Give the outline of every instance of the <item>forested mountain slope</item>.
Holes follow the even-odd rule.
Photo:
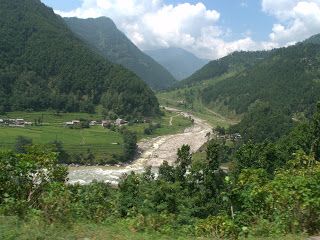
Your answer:
[[[65,21],[72,31],[79,36],[85,41],[94,49],[98,51],[102,56],[115,63],[120,64],[134,72],[152,88],[156,90],[167,88],[174,84],[175,80],[173,76],[161,65],[138,49],[121,31],[119,31],[114,23],[111,19],[105,17],[101,17],[96,19],[65,18]]]
[[[237,125],[230,129],[234,132],[240,132],[243,136],[245,140],[253,139],[260,142],[266,139],[274,140],[285,134],[291,129],[295,122],[302,120],[306,117],[310,117],[314,109],[316,102],[320,100],[320,45],[305,43],[300,43],[291,47],[274,50],[271,56],[252,67],[230,78],[208,87],[203,90],[202,95],[203,102],[210,106],[224,106],[238,114],[244,114],[243,120]]]
[[[316,34],[318,35],[315,35],[307,39],[302,43],[306,44],[310,44],[311,43],[316,44],[320,44],[320,34]]]
[[[63,19],[54,14],[53,10],[47,7],[38,0],[0,0],[0,107],[0,111],[23,110],[42,110],[53,109],[65,111],[78,111],[93,112],[96,105],[101,104],[108,111],[112,111],[120,115],[150,115],[158,113],[159,109],[157,101],[152,91],[134,74],[122,67],[108,62],[91,50],[69,30]]]
[[[240,52],[235,52],[227,56],[220,59],[211,61],[199,70],[186,79],[180,82],[178,86],[183,86],[195,84],[201,81],[210,79],[215,78],[227,73],[232,72],[236,72],[241,71],[250,67],[261,61],[267,57],[272,53],[267,51],[246,52],[242,51]]]
[[[279,107],[287,110],[292,113],[297,112],[308,112],[313,104],[314,105],[320,96],[320,45],[310,44],[300,44],[286,48],[276,49],[273,54],[268,58],[249,69],[240,73],[236,76],[221,82],[204,90],[203,95],[203,100],[207,103],[220,102],[239,113],[247,112],[249,106],[257,100],[268,102],[274,107]]]
[[[183,49],[179,48],[168,48],[164,49],[150,50],[144,52],[154,59],[167,69],[168,69],[171,74],[178,80],[184,79],[188,77],[203,66],[208,63],[208,60],[201,59],[197,57],[191,53]]]

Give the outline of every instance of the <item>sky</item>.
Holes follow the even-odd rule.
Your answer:
[[[41,0],[48,6],[52,7],[56,13],[64,17],[94,18],[102,16],[110,17],[115,22],[119,29],[123,32],[142,50],[147,50],[171,47],[178,47],[183,48],[202,58],[211,59],[220,58],[234,51],[264,50],[291,45],[320,32],[320,0],[189,0]]]

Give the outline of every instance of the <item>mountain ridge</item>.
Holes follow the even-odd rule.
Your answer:
[[[176,81],[172,75],[162,66],[149,56],[145,54],[132,43],[126,35],[119,30],[114,22],[109,18],[105,17],[82,19],[76,18],[64,18],[64,20],[71,30],[88,44],[95,51],[108,60],[114,63],[119,64],[132,71],[142,79],[152,88],[156,90],[159,90],[167,88],[173,85]]]
[[[59,111],[78,112],[93,112],[96,106],[101,104],[106,111],[110,111],[122,116],[133,115],[149,115],[158,114],[159,110],[158,102],[153,93],[142,80],[133,73],[118,65],[113,64],[99,56],[69,30],[62,18],[54,14],[53,10],[36,0],[20,0],[16,1],[2,0],[0,4],[0,50],[0,111],[33,110],[38,111],[52,109]]]

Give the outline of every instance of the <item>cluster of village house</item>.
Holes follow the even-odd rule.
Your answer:
[[[12,127],[21,127],[30,126],[34,123],[26,121],[23,119],[19,118],[17,119],[0,119],[0,125],[2,125]]]
[[[100,120],[95,121],[95,120],[90,121],[90,126],[96,126],[101,125],[103,127],[111,127],[109,126],[114,125],[119,126],[126,125],[128,122],[123,119],[118,118],[117,120],[113,121],[109,120],[105,120],[99,121]],[[66,121],[65,126],[71,126],[69,127],[80,125],[81,123],[81,121],[79,120],[73,120],[69,122],[67,122]]]
[[[4,126],[15,127],[20,127],[31,126],[34,124],[31,122],[25,121],[24,119],[20,118],[16,119],[0,119],[0,125]],[[127,124],[128,122],[123,119],[119,119],[121,118],[118,119],[114,121],[107,120],[93,121],[90,122],[90,126],[96,126],[100,125],[103,127],[108,127],[112,125],[121,126]],[[79,120],[73,120],[69,122],[65,122],[65,126],[76,126],[81,124],[81,121]]]

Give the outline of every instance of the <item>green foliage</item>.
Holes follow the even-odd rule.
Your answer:
[[[64,183],[67,175],[67,171],[66,168],[58,164],[57,155],[42,147],[36,146],[32,146],[27,149],[27,152],[22,154],[6,153],[0,153],[0,204],[4,204],[4,209],[7,214],[15,214],[23,215],[27,211],[29,206],[38,206],[39,202],[39,196],[44,192],[46,188],[51,182]]]
[[[123,134],[124,148],[124,156],[123,154],[124,160],[125,162],[129,162],[132,160],[133,160],[137,150],[137,137],[136,133],[128,131],[129,130],[124,130],[122,134]]]
[[[227,56],[217,60],[214,60],[210,62],[202,68],[186,79],[180,82],[178,86],[183,86],[195,84],[204,80],[215,78],[220,76],[229,72],[240,71],[249,68],[253,66],[257,63],[268,57],[272,53],[267,51],[258,51],[256,52],[235,52]]]
[[[190,146],[186,145],[183,145],[179,150],[178,148],[177,156],[176,165],[177,163],[176,172],[176,179],[179,181],[184,182],[186,172],[191,164],[192,160],[192,156],[190,152]]]
[[[314,113],[313,122],[313,131],[314,141],[312,146],[312,150],[314,154],[315,159],[316,161],[320,161],[320,102],[318,102],[317,106],[317,110],[315,114]]]
[[[113,111],[117,114],[123,116],[134,115],[138,116],[145,115],[155,115],[159,113],[158,103],[152,91],[134,74],[120,66],[112,64],[93,52],[70,31],[62,19],[53,13],[53,11],[37,0],[24,0],[12,1],[6,0],[0,2],[1,15],[0,19],[2,23],[0,29],[1,37],[0,44],[1,48],[0,55],[0,111],[25,110],[37,110],[52,109],[70,112],[93,112],[96,105],[104,102],[104,108],[108,111]]]
[[[236,164],[235,170],[240,171],[243,169],[253,168],[258,169],[260,168],[266,170],[268,174],[273,174],[276,169],[282,166],[286,161],[285,157],[278,145],[266,141],[266,142],[259,144],[255,144],[250,141],[243,145],[239,149],[236,154],[236,160],[235,164]]]
[[[254,143],[250,141],[240,147],[235,155],[231,156],[234,161],[233,168],[227,173],[222,172],[219,167],[221,161],[224,157],[225,143],[213,140],[207,143],[206,157],[194,164],[189,146],[185,145],[178,151],[176,165],[170,166],[166,161],[161,165],[157,177],[150,166],[141,174],[133,173],[123,176],[117,188],[111,188],[108,184],[94,182],[86,186],[76,185],[65,185],[66,170],[57,164],[57,155],[44,148],[32,147],[24,154],[4,153],[0,154],[0,214],[25,216],[25,223],[30,216],[40,222],[44,222],[50,226],[61,223],[68,227],[75,226],[74,222],[81,221],[96,223],[125,222],[124,228],[129,228],[135,232],[157,232],[163,234],[182,233],[191,237],[234,239],[244,238],[283,239],[282,235],[291,234],[301,236],[302,233],[315,234],[320,231],[320,190],[320,164],[315,158],[313,143],[318,136],[314,126],[314,120],[293,129],[290,133],[275,142]],[[317,111],[313,119],[319,116]],[[288,148],[284,147],[287,140]]]
[[[252,138],[260,142],[267,138],[271,139],[275,139],[286,133],[292,126],[292,119],[295,113],[303,113],[308,117],[314,110],[313,105],[319,100],[320,86],[316,80],[319,78],[319,53],[320,45],[308,44],[299,44],[290,47],[274,50],[267,58],[250,68],[239,73],[235,76],[220,82],[203,90],[203,101],[207,104],[222,104],[238,114],[245,114],[243,121],[233,129],[243,132],[246,139]]]
[[[162,66],[140,50],[121,32],[117,28],[111,19],[105,17],[101,17],[96,19],[89,19],[67,18],[64,19],[69,28],[77,35],[91,46],[92,50],[97,52],[108,60],[123,66],[135,73],[149,85],[153,89],[158,90],[170,87],[175,81],[174,77]]]
[[[31,144],[32,146],[32,139],[27,137],[22,136],[18,136],[15,141],[15,145],[14,148],[15,152],[20,153],[26,153],[26,147],[30,146]]]
[[[256,142],[262,142],[267,139],[272,141],[278,139],[282,136],[288,133],[294,124],[290,116],[282,110],[270,107],[270,104],[258,101],[249,107],[248,112],[244,116],[240,123],[230,127],[229,131],[232,133],[240,133],[244,141],[252,140]]]

